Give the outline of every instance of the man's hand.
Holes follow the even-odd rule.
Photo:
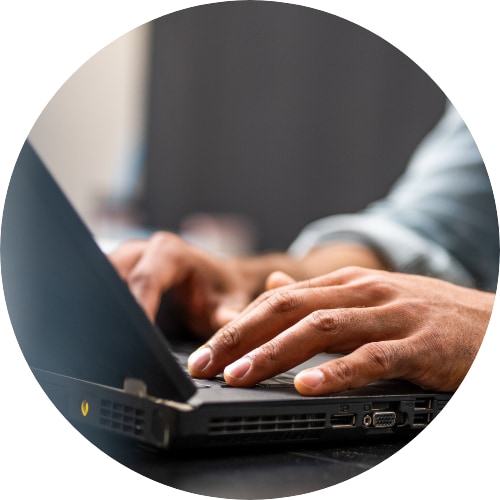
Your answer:
[[[298,374],[295,379],[296,390],[306,395],[316,395],[358,387],[379,379],[405,379],[427,389],[451,391],[458,387],[472,364],[486,331],[494,301],[494,294],[463,288],[434,278],[349,267],[311,280],[287,284],[262,294],[231,322],[222,328],[203,346],[192,354],[189,361],[190,372],[196,377],[209,378],[223,371],[225,379],[232,386],[250,386],[293,367],[321,352],[349,354]],[[273,276],[268,281],[269,287],[286,283],[285,276]]]
[[[192,332],[203,338],[207,338],[224,325],[236,317],[250,302],[269,286],[266,280],[273,271],[282,271],[274,274],[274,280],[284,279],[287,284],[291,278],[283,274],[284,271],[295,279],[303,280],[306,276],[315,276],[352,263],[366,267],[376,267],[382,265],[371,250],[358,244],[336,242],[330,246],[326,245],[314,250],[302,259],[298,260],[287,254],[278,252],[249,257],[222,259],[188,242],[175,234],[167,232],[157,232],[148,239],[128,241],[107,256],[153,323],[156,319],[164,295],[168,292],[174,301],[178,315]]]
[[[175,298],[176,306],[184,311],[183,317],[188,327],[196,334],[203,338],[208,338],[212,333],[235,317],[250,302],[253,297],[241,273],[228,261],[223,261],[187,242],[174,234],[166,232],[157,232],[148,240],[136,240],[127,242],[108,255],[111,262],[128,285],[131,292],[142,307],[150,320],[154,322],[164,294],[170,290]]]

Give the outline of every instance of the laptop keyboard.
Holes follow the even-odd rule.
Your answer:
[[[193,350],[176,349],[173,353],[174,357],[185,372],[192,380],[196,387],[201,389],[215,387],[213,386],[230,387],[225,381],[222,374],[220,374],[211,379],[198,379],[192,378],[187,367],[187,362],[189,355]],[[294,378],[295,374],[291,372],[285,372],[269,379],[267,379],[257,384],[256,387],[271,388],[285,388],[294,387]]]

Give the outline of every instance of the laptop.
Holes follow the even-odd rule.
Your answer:
[[[6,302],[15,334],[26,360],[40,385],[57,408],[78,429],[108,433],[160,449],[177,450],[258,445],[327,443],[395,436],[414,436],[433,421],[453,394],[429,392],[402,381],[384,381],[370,384],[363,388],[317,397],[299,395],[290,380],[294,373],[282,375],[251,388],[230,388],[220,376],[213,380],[194,380],[189,376],[184,363],[191,349],[177,343],[179,332],[160,329],[150,322],[57,184],[28,139],[22,149],[13,172],[6,198],[2,223],[1,263]],[[309,364],[320,362],[315,358]]]

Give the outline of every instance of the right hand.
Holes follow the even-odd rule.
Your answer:
[[[377,380],[404,379],[429,390],[455,391],[466,375],[479,349],[489,322],[495,298],[494,294],[455,285],[435,278],[355,267],[346,268],[312,279],[295,283],[288,277],[289,284],[261,295],[244,310],[240,316],[220,330],[189,358],[188,365],[193,377],[210,378],[223,371],[226,382],[232,386],[249,387],[298,365],[322,352],[345,355],[299,373],[295,378],[295,388],[304,395],[319,395],[359,387]]]
[[[151,322],[155,321],[163,297],[166,292],[172,292],[177,306],[181,309],[186,326],[195,334],[205,339],[234,318],[246,307],[253,298],[242,275],[230,260],[222,260],[187,242],[177,235],[167,232],[157,232],[147,240],[134,240],[126,242],[107,256],[129,288],[133,295],[144,310]]]

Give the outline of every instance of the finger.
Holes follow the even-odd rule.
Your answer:
[[[338,392],[363,386],[369,383],[384,379],[390,379],[405,378],[410,375],[413,364],[413,350],[410,343],[403,340],[395,340],[369,343],[362,346],[350,354],[338,359],[333,360],[313,368],[305,370],[296,375],[294,382],[297,390],[304,395],[318,395]]]
[[[218,304],[215,308],[213,313],[211,322],[215,330],[217,330],[221,328],[237,318],[245,307],[248,305],[249,299],[246,293],[238,292],[224,294],[224,295],[220,297]]]
[[[291,327],[310,314],[314,310],[329,307],[332,303],[331,294],[328,289],[320,288],[289,290],[285,287],[277,290],[268,296],[267,300],[248,313],[239,317],[218,331],[203,347],[203,352],[197,350],[189,359],[188,366],[193,376],[200,377],[212,377],[219,373],[229,364]],[[343,298],[347,301],[348,297]]]
[[[224,375],[227,382],[232,385],[239,386],[250,386],[260,381],[296,366],[321,352],[338,353],[349,352],[367,343],[384,340],[400,333],[399,318],[380,308],[355,308],[316,310],[283,332],[256,348],[240,359],[225,368]]]
[[[313,356],[324,350],[324,339],[312,338],[310,342],[303,343],[303,336],[298,332],[300,325],[293,327],[258,347],[226,367],[224,371],[224,379],[230,385],[239,387],[252,386],[264,380],[295,367]]]
[[[221,328],[232,321],[240,314],[241,310],[228,304],[222,304],[215,308],[212,319],[212,323],[217,330]]]
[[[280,271],[275,271],[268,276],[265,283],[265,290],[271,290],[280,287],[296,283],[296,281],[292,277],[287,274]]]
[[[154,321],[160,305],[163,294],[183,279],[186,273],[186,265],[181,264],[185,261],[178,257],[183,254],[181,239],[167,233],[157,233],[150,238],[144,247],[141,255],[127,276],[127,281],[131,292],[142,307],[151,321]]]
[[[147,240],[132,240],[126,242],[107,254],[107,257],[122,279],[126,280],[129,273],[133,268],[141,256],[147,244]]]
[[[263,294],[258,301],[251,304],[237,318],[217,332],[201,350],[196,351],[189,360],[189,369],[194,377],[213,377],[228,365],[297,323],[314,311],[318,311],[313,317],[318,324],[311,329],[316,335],[325,336],[325,332],[330,329],[334,334],[328,351],[344,352],[357,347],[363,342],[386,339],[391,335],[401,334],[401,314],[397,307],[386,306],[375,312],[370,308],[369,314],[364,310],[373,304],[383,303],[388,292],[386,287],[374,286],[375,293],[367,293],[365,286],[348,284],[336,286],[298,288],[296,283]],[[339,325],[347,325],[350,334],[341,336],[337,335]],[[303,339],[304,345],[308,343],[311,332],[306,332]],[[325,280],[316,280],[317,284],[331,281],[325,278]],[[343,308],[342,312],[335,310]]]
[[[381,274],[383,271],[368,270],[360,267],[347,267],[328,274],[305,280],[299,281],[294,281],[287,284],[282,283],[279,287],[286,291],[332,286],[349,286],[353,287],[360,280],[369,276],[375,277]],[[258,297],[252,302],[241,312],[241,316],[245,316],[270,298],[274,290],[269,289]],[[363,290],[360,299],[367,299],[366,290]],[[360,291],[352,290],[351,293],[358,295]],[[279,274],[287,276],[284,272]],[[365,304],[360,304],[358,301],[358,305],[367,305]]]

